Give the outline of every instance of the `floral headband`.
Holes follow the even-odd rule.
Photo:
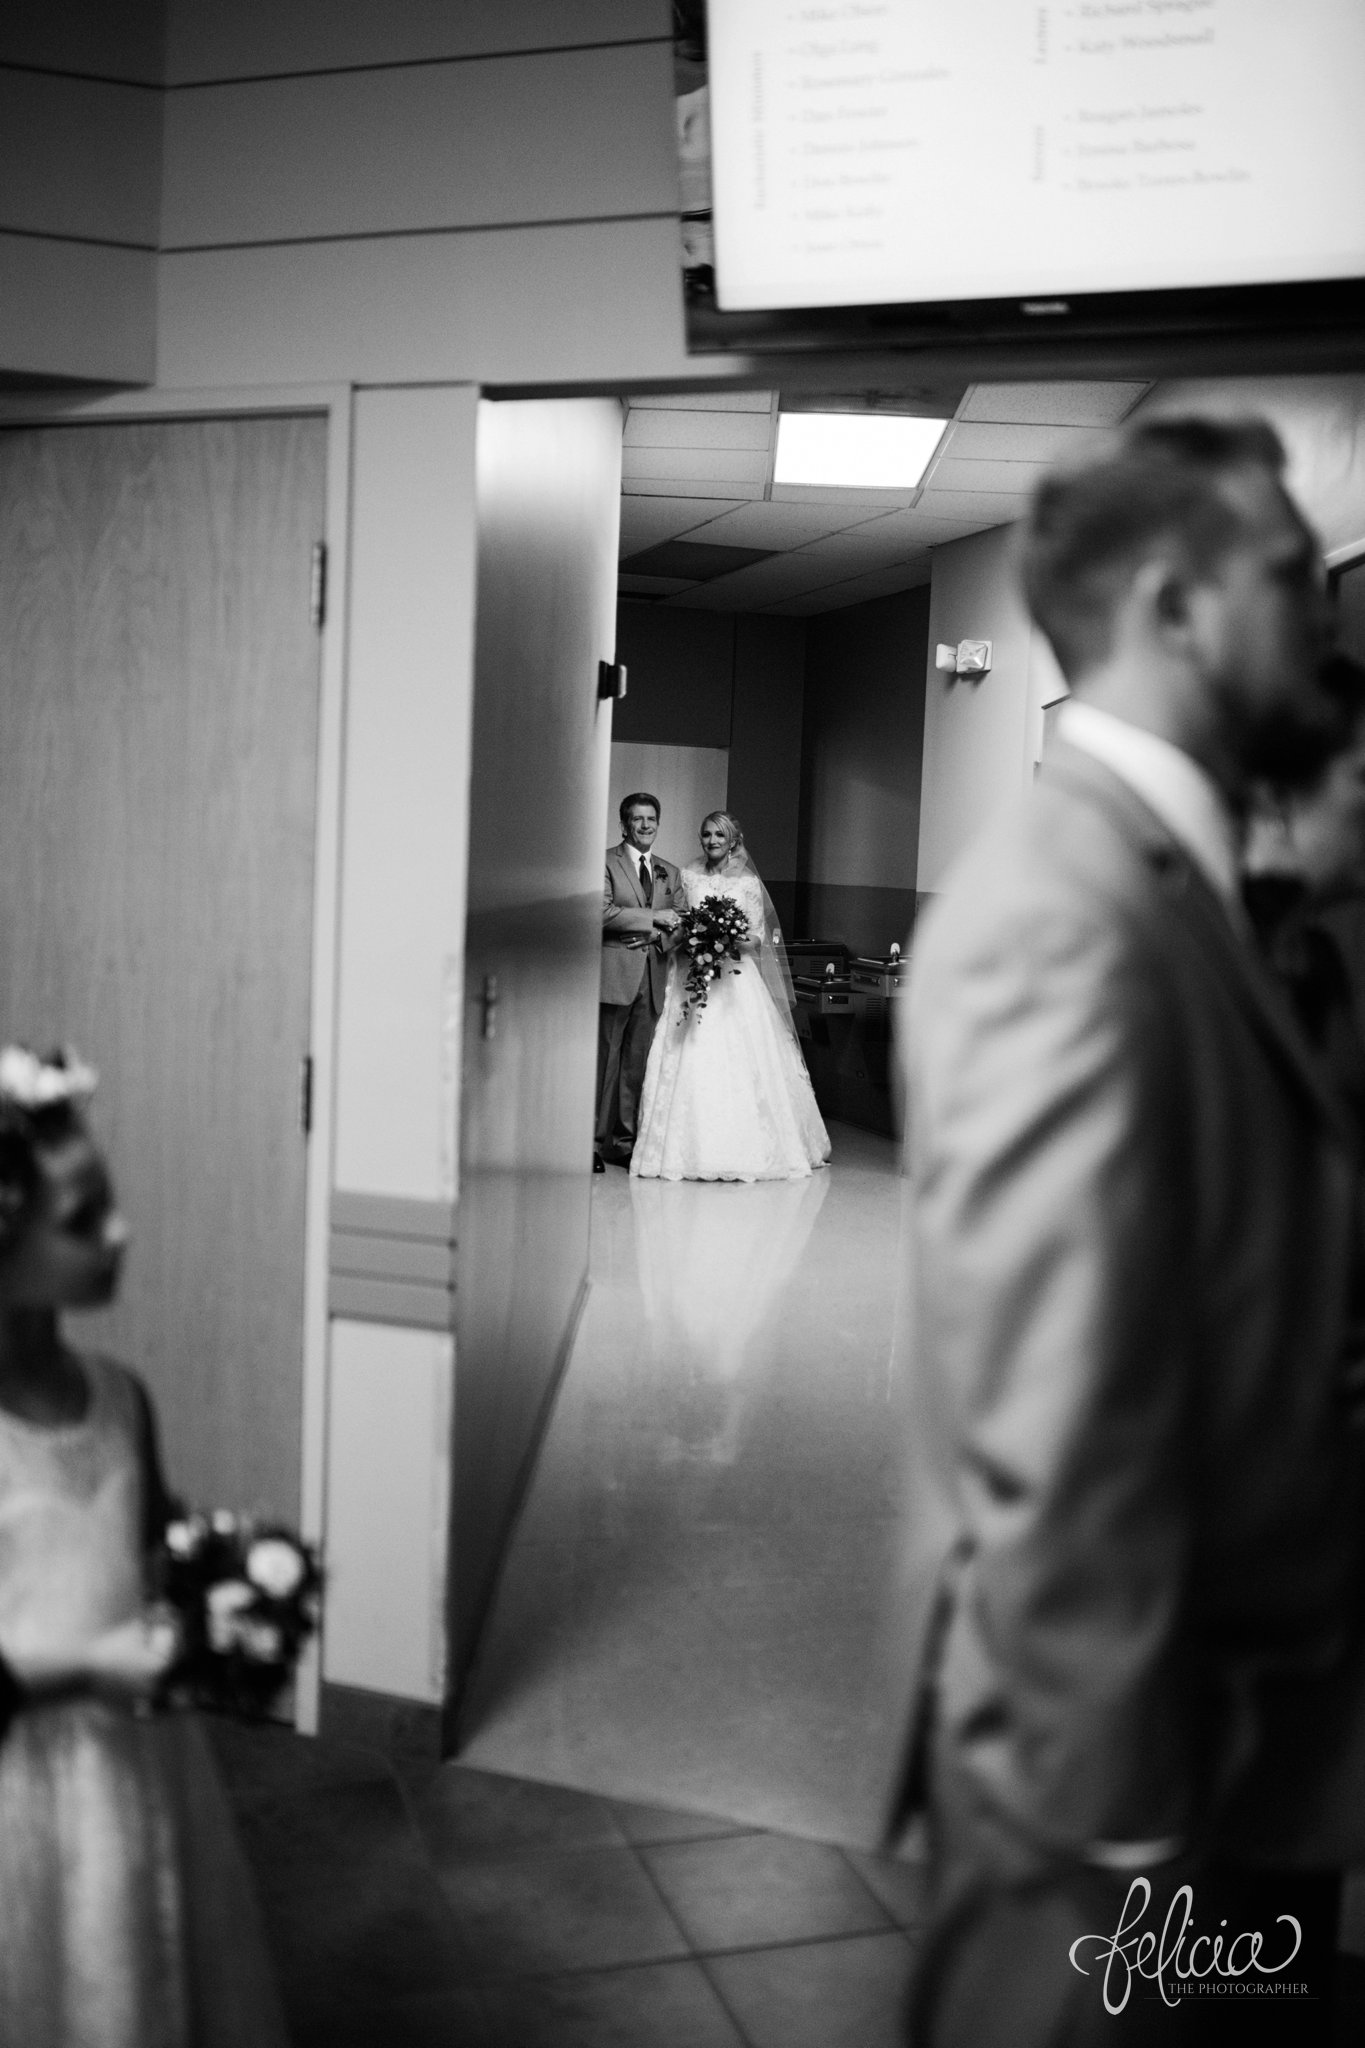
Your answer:
[[[28,1116],[59,1105],[76,1106],[89,1099],[97,1083],[97,1073],[69,1047],[55,1050],[43,1058],[24,1045],[10,1044],[0,1050],[0,1114],[9,1109]]]

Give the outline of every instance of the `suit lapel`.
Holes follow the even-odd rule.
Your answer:
[[[1266,1044],[1309,1097],[1324,1120],[1349,1147],[1353,1142],[1345,1116],[1319,1067],[1270,968],[1251,938],[1238,935],[1218,894],[1185,848],[1124,780],[1095,758],[1063,744],[1056,747],[1044,770],[1045,779],[1071,787],[1100,803],[1138,845],[1172,911],[1195,932],[1202,950],[1217,960],[1224,976],[1236,986],[1242,1004]]]
[[[642,907],[652,908],[641,885],[638,858],[625,841],[610,851],[609,858],[615,858],[620,872],[628,884],[635,902]]]

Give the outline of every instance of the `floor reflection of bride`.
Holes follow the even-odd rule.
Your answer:
[[[831,1145],[813,1095],[793,1021],[791,985],[775,913],[735,820],[725,812],[712,812],[701,825],[702,856],[682,870],[688,908],[694,909],[712,896],[735,901],[749,922],[739,962],[722,970],[711,983],[704,1007],[690,1008],[685,1001],[689,956],[682,946],[673,954],[664,1008],[651,1046],[630,1173],[641,1178],[751,1181],[802,1179],[828,1160]]]

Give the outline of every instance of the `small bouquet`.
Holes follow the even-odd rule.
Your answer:
[[[285,1528],[226,1511],[190,1514],[168,1524],[156,1564],[156,1595],[178,1624],[182,1649],[167,1678],[171,1697],[256,1718],[267,1712],[292,1675],[304,1646],[318,1625],[322,1573],[316,1549]]]
[[[680,1022],[705,1008],[711,984],[720,972],[739,972],[741,943],[750,938],[750,920],[733,899],[718,893],[703,898],[699,904],[680,914],[684,945],[690,957]]]

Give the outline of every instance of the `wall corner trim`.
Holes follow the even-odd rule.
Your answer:
[[[453,1262],[456,1236],[454,1205],[443,1201],[339,1191],[333,1194],[330,1213],[328,1307],[330,1316],[450,1331],[453,1326],[454,1290]]]

